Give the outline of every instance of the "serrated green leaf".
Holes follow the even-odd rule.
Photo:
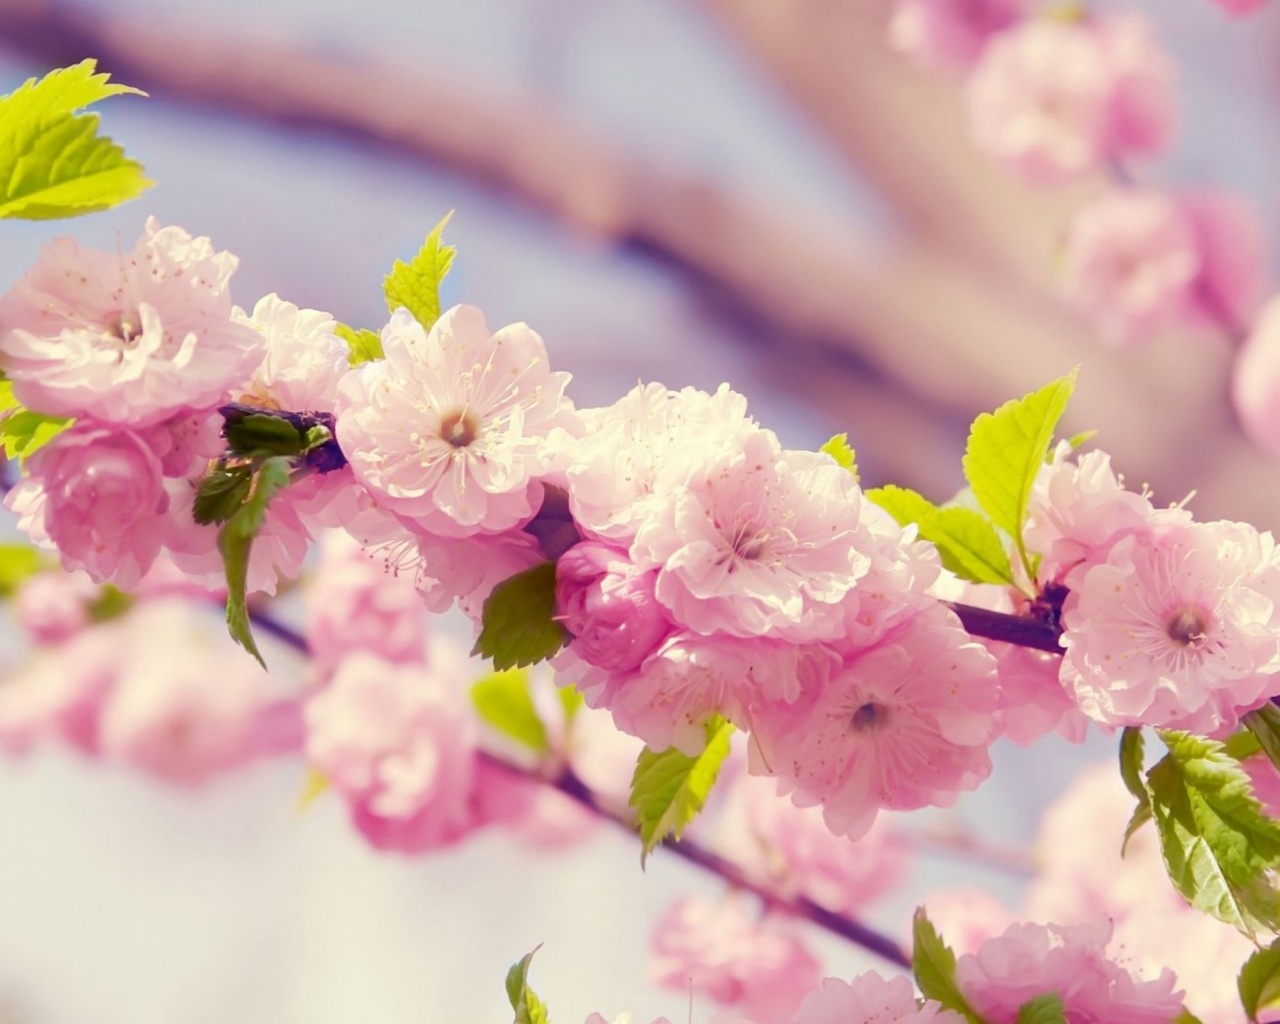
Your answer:
[[[969,1004],[955,982],[956,958],[953,952],[941,939],[922,906],[916,909],[913,919],[913,946],[911,967],[918,987],[924,996],[962,1015],[972,1024],[982,1024],[981,1019]]]
[[[698,756],[690,756],[674,748],[656,752],[646,747],[639,755],[631,784],[629,806],[635,810],[642,843],[642,868],[649,854],[670,834],[678,840],[703,807],[717,779],[722,764],[729,754],[733,725],[716,715],[705,724],[706,745]]]
[[[225,430],[228,449],[232,454],[242,457],[295,456],[302,453],[306,441],[296,426],[285,419],[265,413],[250,413],[246,415],[226,416]]]
[[[439,289],[452,264],[456,251],[455,247],[442,244],[442,233],[452,216],[451,210],[429,234],[420,250],[409,264],[397,259],[384,282],[384,291],[389,311],[393,313],[399,308],[405,307],[425,329],[430,330],[441,313]]]
[[[252,480],[252,469],[248,464],[226,468],[215,468],[200,482],[193,504],[193,517],[196,523],[203,525],[225,522],[240,508],[249,491]]]
[[[276,456],[264,460],[255,471],[251,488],[242,505],[227,520],[219,532],[217,542],[224,563],[228,588],[226,615],[230,635],[265,667],[265,663],[253,638],[247,605],[247,571],[253,542],[263,525],[269,503],[289,482],[290,462],[288,458]]]
[[[552,657],[564,643],[567,635],[555,617],[555,563],[545,562],[524,571],[497,585],[483,604],[482,628],[471,654],[491,658],[495,669],[500,670],[528,666]]]
[[[24,544],[12,543],[0,543],[0,599],[10,598],[24,581],[40,572],[44,567],[43,557],[35,549]]]
[[[943,566],[961,578],[972,582],[1010,585],[1014,583],[1012,569],[1001,539],[989,522],[979,513],[964,507],[936,508],[926,515],[920,526],[920,536],[937,547]]]
[[[1222,743],[1168,730],[1159,734],[1170,752],[1147,775],[1146,784],[1166,866],[1173,885],[1194,906],[1234,926],[1250,937],[1280,930],[1280,900],[1273,885],[1272,872],[1280,861],[1280,825],[1266,817],[1251,792],[1249,778],[1237,761],[1226,754]]]
[[[1256,1022],[1260,1012],[1280,1009],[1280,938],[1270,945],[1253,953],[1242,967],[1238,979],[1238,989],[1243,1008],[1250,1022]]]
[[[1129,727],[1123,730],[1119,751],[1119,761],[1121,778],[1129,792],[1138,802],[1126,828],[1122,841],[1121,856],[1125,854],[1128,843],[1141,826],[1152,818],[1150,800],[1143,778],[1144,762],[1144,743],[1141,729]]]
[[[900,526],[919,525],[937,506],[914,490],[891,484],[865,491],[863,496],[889,513]]]
[[[1280,767],[1280,708],[1269,702],[1242,717],[1242,722],[1253,736],[1257,739],[1261,749],[1276,767]]]
[[[349,349],[348,362],[350,366],[356,366],[366,362],[383,359],[385,355],[380,336],[377,332],[363,328],[355,329],[343,324],[338,324],[334,332],[347,343]]]
[[[113,95],[142,94],[139,90],[109,82],[109,75],[96,73],[96,61],[86,60],[75,66],[54,70],[38,81],[33,78],[0,101],[0,218],[50,219],[68,217],[109,208],[135,197],[153,184],[144,177],[142,165],[126,157],[121,147],[109,138],[98,134],[99,115],[76,112]]]
[[[490,674],[473,685],[471,694],[474,705],[481,719],[503,734],[540,754],[545,753],[549,746],[547,732],[533,702],[528,672],[523,669],[511,669]]]
[[[849,445],[846,433],[840,433],[832,437],[820,447],[820,452],[830,455],[837,464],[848,471],[856,481],[859,477],[856,462],[856,454],[853,448]]]
[[[1036,997],[1026,1002],[1019,1008],[1015,1024],[1067,1024],[1062,998],[1055,992],[1049,992]]]
[[[48,442],[71,426],[74,421],[66,418],[49,416],[19,407],[0,420],[0,442],[7,457],[24,462]]]
[[[972,425],[963,462],[965,475],[979,505],[994,525],[1013,538],[1026,568],[1030,569],[1022,534],[1033,484],[1045,460],[1056,429],[1074,389],[1077,370],[1022,398],[1007,402],[994,412],[980,414]]]
[[[507,975],[505,985],[509,1001],[515,1013],[514,1024],[550,1024],[545,1004],[534,993],[528,982],[528,975],[532,959],[541,947],[540,945],[510,968]]]

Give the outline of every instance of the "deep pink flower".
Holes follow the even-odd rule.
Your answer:
[[[1239,17],[1254,13],[1266,6],[1267,0],[1214,0],[1220,7],[1233,16]]]
[[[573,637],[572,650],[587,663],[606,670],[624,672],[636,669],[673,628],[654,593],[657,571],[638,571],[625,551],[597,542],[587,541],[570,548],[556,563],[556,608],[561,623]]]

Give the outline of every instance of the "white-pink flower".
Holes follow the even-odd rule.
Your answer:
[[[236,308],[235,319],[261,335],[264,355],[251,377],[235,394],[236,401],[264,408],[300,412],[333,412],[338,383],[348,370],[348,346],[335,334],[336,322],[329,313],[298,307],[272,293],[259,300],[250,315]]]
[[[760,1024],[789,1024],[805,995],[820,979],[820,966],[797,930],[775,917],[761,918],[738,900],[713,901],[690,896],[672,904],[657,925],[652,938],[651,977],[655,984],[674,991],[703,993],[720,1006],[736,1008]]]
[[[1271,535],[1239,522],[1185,523],[1179,519],[1170,524],[1157,522],[1150,531],[1121,537],[1100,561],[1083,563],[1067,578],[1071,589],[1062,613],[1064,656],[1062,675],[1084,713],[1107,725],[1175,727],[1205,734],[1231,728],[1241,714],[1278,690],[1274,677],[1280,666],[1280,559]]]
[[[1263,309],[1237,358],[1234,369],[1232,394],[1236,411],[1242,426],[1251,439],[1270,454],[1280,457],[1280,298],[1273,298]]]
[[[542,339],[524,324],[511,324],[491,336],[481,313],[473,307],[457,306],[444,313],[427,334],[405,309],[395,313],[381,335],[386,359],[367,362],[342,378],[336,410],[338,439],[359,481],[374,494],[377,503],[431,534],[454,538],[507,530],[531,519],[542,500],[540,477],[546,470],[545,438],[556,428],[576,429],[572,408],[563,394],[569,375],[550,371]]]
[[[1014,924],[1000,936],[986,941],[976,953],[963,954],[957,960],[956,981],[969,1002],[987,1024],[1015,1024],[1020,1007],[1044,993],[1056,993],[1063,1003],[1066,1019],[1078,1024],[1169,1024],[1182,1012],[1182,993],[1174,988],[1177,979],[1167,969],[1155,980],[1143,981],[1106,955],[1113,928],[1105,919],[1095,923],[1073,926]]]
[[[262,357],[261,338],[233,316],[228,281],[238,262],[231,254],[215,251],[207,238],[194,238],[178,227],[161,228],[152,217],[134,249],[126,253],[84,250],[67,237],[48,244],[29,273],[0,302],[0,364],[13,382],[15,394],[28,407],[50,415],[81,417],[136,427],[155,423],[187,408],[211,408],[249,375]]]
[[[835,978],[824,978],[818,988],[808,995],[794,1020],[794,1024],[963,1024],[965,1018],[954,1011],[944,1009],[934,1000],[918,1002],[911,980],[901,976],[886,980],[875,972],[867,972],[848,982]]]
[[[805,686],[794,704],[775,703],[752,710],[751,772],[780,778],[780,792],[790,792],[799,806],[821,805],[831,831],[856,838],[866,833],[881,808],[905,810],[952,803],[960,791],[974,789],[992,770],[987,748],[997,733],[998,681],[994,658],[972,639],[948,610],[936,604],[924,610],[868,651],[851,653],[842,668]]]
[[[49,571],[39,573],[22,582],[13,598],[13,612],[20,625],[37,644],[57,644],[67,640],[89,622],[90,603],[98,596],[99,589],[84,572],[72,572]]]
[[[924,64],[966,70],[976,61],[987,44],[996,34],[1010,28],[1023,17],[1026,7],[1025,0],[898,0],[894,7],[888,30],[889,42],[895,49]]]

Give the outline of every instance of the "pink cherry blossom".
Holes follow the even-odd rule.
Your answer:
[[[27,462],[27,476],[8,494],[4,505],[20,515],[19,525],[35,542],[48,541],[57,548],[64,568],[84,570],[95,582],[111,582],[125,589],[135,585],[155,560],[162,543],[171,500],[164,484],[160,461],[138,435],[130,431],[113,431],[78,425],[56,436]]]
[[[1229,192],[1201,189],[1179,195],[1179,202],[1195,233],[1200,260],[1200,273],[1191,296],[1192,308],[1198,320],[1219,332],[1233,337],[1241,335],[1252,319],[1263,293],[1267,278],[1266,253],[1267,243],[1258,211],[1240,197]]]
[[[867,833],[879,809],[908,809],[952,803],[959,792],[975,788],[992,770],[987,748],[997,732],[998,683],[995,662],[984,648],[973,642],[946,608],[930,606],[866,652],[855,652],[829,678],[810,683],[793,704],[773,704],[752,714],[751,773],[778,776],[781,792],[790,792],[799,806],[822,805],[824,820],[833,832],[855,838]]]
[[[348,371],[348,346],[335,334],[336,322],[328,313],[299,307],[281,299],[273,293],[259,300],[249,316],[237,308],[235,319],[256,331],[263,339],[263,359],[246,384],[235,392],[236,401],[265,408],[298,412],[332,412],[339,381]]]
[[[355,825],[376,848],[416,853],[457,842],[481,822],[474,800],[476,785],[476,727],[460,689],[466,662],[446,644],[436,644],[432,666],[391,663],[367,651],[354,651],[340,664],[326,687],[308,701],[304,713],[307,730],[306,751],[311,763],[348,799]]]
[[[1235,363],[1232,394],[1237,414],[1245,431],[1254,442],[1272,455],[1280,456],[1280,299],[1272,299],[1261,312]]]
[[[1081,1024],[1168,1024],[1182,1011],[1181,991],[1175,991],[1176,977],[1166,969],[1155,980],[1145,981],[1106,956],[1113,928],[1107,920],[1072,926],[1013,924],[1000,936],[986,941],[977,952],[960,955],[956,969],[956,983],[984,1021],[994,1024],[1014,1024],[1021,1005],[1038,996],[1052,991],[1061,998],[1067,1020]]]
[[[36,411],[137,427],[155,423],[185,408],[211,408],[252,371],[262,357],[261,340],[250,328],[233,319],[228,283],[238,261],[231,254],[215,251],[207,238],[194,238],[178,227],[162,228],[150,218],[136,247],[127,253],[84,250],[67,237],[46,245],[37,264],[0,302],[0,359],[20,401]]]
[[[583,542],[569,549],[556,563],[556,603],[558,619],[573,638],[572,650],[587,663],[606,670],[624,672],[636,669],[673,628],[654,594],[657,571],[638,572],[625,551],[597,542]]]
[[[42,644],[58,644],[68,639],[89,623],[89,605],[98,595],[99,589],[85,573],[51,571],[39,573],[22,582],[13,598],[13,611],[20,625],[35,642]]]
[[[1025,13],[1026,0],[898,0],[894,7],[888,30],[890,44],[897,50],[924,64],[966,70],[976,61],[990,40],[1019,21]]]
[[[1107,725],[1149,725],[1209,733],[1231,728],[1241,713],[1277,691],[1272,677],[1280,668],[1280,558],[1270,534],[1260,534],[1248,524],[1225,522],[1187,524],[1177,521],[1119,539],[1099,562],[1082,564],[1068,579],[1072,590],[1062,610],[1064,657],[1062,676],[1085,714]]]
[[[986,941],[1002,933],[1016,921],[1014,915],[987,890],[968,887],[964,888],[935,890],[929,893],[923,902],[929,919],[950,948],[958,954],[977,951]]]
[[[944,1009],[936,1001],[928,1000],[918,1003],[911,980],[901,976],[886,980],[874,972],[867,972],[848,982],[834,978],[824,978],[819,987],[807,996],[793,1024],[963,1024],[965,1018],[955,1011]]]
[[[821,967],[796,930],[776,917],[757,918],[741,901],[727,900],[717,902],[689,896],[672,904],[657,925],[652,940],[651,977],[655,984],[674,991],[703,993],[720,1006],[734,1008],[761,1024],[788,1024],[809,989],[817,985]]]
[[[1251,14],[1265,7],[1269,0],[1214,0],[1220,7],[1233,16],[1239,17]]]
[[[427,334],[405,309],[395,313],[381,336],[387,358],[363,364],[342,379],[337,407],[337,437],[359,481],[372,492],[378,504],[431,533],[450,538],[497,532],[522,524],[533,516],[542,500],[543,442],[554,428],[574,428],[576,420],[563,393],[569,375],[550,372],[542,339],[523,324],[510,325],[491,336],[479,309],[460,305],[444,313]]]

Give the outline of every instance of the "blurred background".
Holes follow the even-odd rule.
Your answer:
[[[183,0],[0,0],[0,94],[53,66],[92,56],[117,78],[151,93],[108,103],[103,123],[160,185],[136,203],[68,225],[7,223],[0,246],[0,291],[17,279],[46,239],[69,232],[93,247],[131,246],[149,212],[241,257],[232,292],[246,308],[267,291],[372,328],[385,318],[380,279],[448,210],[459,255],[444,298],[479,304],[493,326],[524,319],[542,334],[578,405],[606,404],[640,380],[711,388],[728,380],[789,446],[812,448],[847,430],[867,485],[896,481],[941,501],[958,488],[966,427],[974,415],[1082,365],[1068,431],[1094,428],[1131,484],[1148,483],[1163,503],[1196,491],[1196,515],[1280,526],[1280,473],[1237,430],[1226,396],[1232,349],[1221,337],[1171,334],[1139,349],[1106,348],[1060,304],[1051,281],[1062,220],[1101,184],[1031,190],[972,149],[955,80],[910,66],[884,44],[885,0],[225,0],[217,5]],[[611,831],[567,855],[542,853],[487,833],[449,853],[410,861],[367,851],[332,801],[296,815],[297,765],[259,768],[190,796],[51,751],[0,770],[0,1022],[7,1024],[156,1024],[505,1021],[505,967],[542,941],[534,982],[558,1022],[579,1022],[592,1009],[685,1019],[686,1000],[645,983],[647,930],[671,897],[707,884],[695,870],[659,853],[641,875],[635,842]],[[1254,202],[1273,236],[1278,213],[1280,17],[1230,22],[1207,0],[1138,0],[1179,62],[1182,123],[1175,154],[1142,174],[1154,184],[1226,186]],[[1110,758],[1113,740],[1095,736],[1083,747],[998,748],[994,780],[937,820],[1017,848],[1032,842],[1038,811],[1086,761]],[[918,897],[933,886],[975,883],[1013,900],[1019,877],[936,849],[869,918],[899,936]],[[822,939],[828,972],[846,977],[876,963],[862,952]]]

